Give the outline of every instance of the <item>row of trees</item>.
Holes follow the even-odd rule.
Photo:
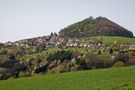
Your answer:
[[[81,48],[69,48],[65,49],[57,48],[46,49],[37,53],[28,53],[30,49],[26,49],[21,47],[11,47],[9,48],[4,48],[0,50],[0,79],[6,79],[10,77],[14,77],[16,78],[20,76],[30,76],[36,74],[43,73],[47,74],[48,73],[58,73],[75,71],[82,70],[88,70],[100,68],[108,68],[114,66],[119,66],[120,63],[120,66],[128,65],[132,62],[133,64],[134,60],[135,54],[133,51],[132,53],[128,52],[118,52],[120,51],[114,48],[106,49],[99,49]]]

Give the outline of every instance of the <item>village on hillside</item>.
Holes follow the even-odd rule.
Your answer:
[[[96,40],[98,41],[85,41],[81,40],[78,38],[71,38],[73,39],[68,38],[66,39],[59,36],[59,35],[55,33],[53,34],[52,32],[50,36],[43,36],[35,38],[21,40],[13,42],[10,42],[10,41],[6,43],[1,43],[1,45],[8,46],[19,46],[28,48],[32,46],[40,45],[44,45],[47,48],[60,47],[65,48],[76,47],[91,48],[108,48],[116,45],[119,46],[120,51],[121,50],[128,50],[126,49],[132,50],[130,49],[134,50],[135,49],[135,45],[134,44],[120,43],[116,41],[114,41],[111,45],[107,44],[102,41]]]

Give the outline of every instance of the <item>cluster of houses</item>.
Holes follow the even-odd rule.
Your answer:
[[[6,46],[12,46],[12,45],[16,46],[20,46],[29,47],[28,42],[28,40],[19,40],[21,41],[10,42],[10,41],[6,43],[3,44]]]
[[[87,48],[85,47],[89,48],[100,47],[106,45],[104,43],[100,42],[86,42],[85,40],[85,42],[78,39],[69,39],[66,46],[69,47],[82,47]]]
[[[49,36],[44,36],[35,38],[22,40],[13,42],[8,42],[3,45],[14,45],[19,46],[28,47],[32,44],[30,42],[34,41],[35,43],[39,44],[43,44],[47,47],[45,48],[51,48],[55,46],[59,46],[61,45],[63,47],[80,47],[89,48],[93,48],[106,47],[106,44],[100,41],[91,42],[83,41],[79,40],[81,39],[71,39],[65,40],[65,39],[60,37],[56,34],[52,34]],[[135,50],[135,45],[124,44],[120,44],[120,46],[118,46],[122,49],[132,49],[134,48]],[[117,44],[115,41],[114,44]],[[62,44],[63,43],[65,44]]]
[[[37,44],[45,44],[47,48],[49,48],[60,45],[64,40],[64,39],[59,37],[59,36],[55,34],[56,35],[46,36],[45,36],[34,38],[21,40],[13,42],[10,42],[10,41],[6,43],[3,44],[6,46],[13,46],[11,45],[17,46],[28,47],[33,43],[31,42],[35,42]]]

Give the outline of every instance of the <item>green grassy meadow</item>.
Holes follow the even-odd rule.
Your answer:
[[[97,41],[95,40],[103,41],[105,43],[109,44],[115,42],[113,41],[117,41],[119,43],[124,43],[131,44],[135,44],[135,38],[119,37],[115,36],[95,36],[95,37],[81,38],[81,40],[86,41]]]
[[[135,66],[133,66],[131,67],[114,68],[108,69],[101,69],[84,71],[74,72],[58,74],[42,75],[30,77],[24,78],[15,79],[11,79],[3,81],[0,81],[0,90],[135,90]]]

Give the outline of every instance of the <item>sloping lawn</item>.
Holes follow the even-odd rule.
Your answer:
[[[84,71],[75,72],[59,74],[44,75],[31,77],[27,78],[11,79],[10,80],[0,81],[0,90],[135,90],[135,66],[131,66],[133,67],[114,68],[108,69],[103,69]]]
[[[115,41],[119,42],[117,43],[122,43],[135,44],[135,38],[119,37],[117,36],[95,36],[95,37],[81,38],[81,40],[86,41],[97,41],[95,40],[103,41],[105,43],[110,44],[114,42]]]

